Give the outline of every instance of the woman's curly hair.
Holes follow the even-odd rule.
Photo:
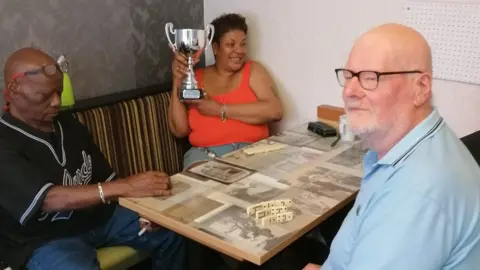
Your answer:
[[[235,30],[240,30],[247,34],[248,30],[248,26],[247,26],[245,17],[241,15],[233,13],[224,14],[214,19],[211,23],[215,28],[213,40],[212,42],[214,42],[218,44],[222,36],[228,32]]]

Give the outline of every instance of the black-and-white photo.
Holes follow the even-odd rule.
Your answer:
[[[277,227],[262,227],[258,225],[254,217],[247,214],[245,209],[242,208],[235,205],[232,205],[223,211],[203,221],[199,225],[200,228],[221,239],[226,240],[236,245],[254,247],[258,248],[257,251],[268,251],[280,243],[288,233],[288,232]]]
[[[327,197],[311,192],[307,190],[300,189],[299,187],[291,187],[286,193],[282,194],[281,198],[276,198],[274,199],[288,198],[292,200],[292,206],[290,207],[295,216],[298,216],[303,214],[314,215],[319,216],[323,214],[333,207],[338,202]]]
[[[278,163],[287,159],[296,160],[296,159],[307,160],[318,158],[320,154],[318,151],[306,151],[302,148],[290,145],[286,145],[285,148],[267,152],[254,154],[248,154],[243,151],[251,147],[263,146],[279,143],[268,139],[266,139],[236,151],[227,154],[219,158],[222,161],[256,171],[264,170]]]
[[[162,214],[185,224],[188,224],[198,218],[218,208],[223,205],[222,203],[209,198],[203,196],[197,195],[179,203],[172,206],[164,210]]]
[[[211,161],[204,163],[189,169],[188,171],[211,179],[230,184],[235,182],[251,174],[252,172],[246,169],[223,163],[215,161]]]
[[[316,136],[313,136],[305,134],[298,133],[290,131],[286,131],[282,132],[271,137],[272,140],[282,143],[297,146],[304,146],[318,139],[320,137]]]
[[[339,188],[343,188],[351,191],[359,188],[361,182],[361,178],[356,176],[339,172],[322,167],[318,166],[308,170],[301,175],[296,178],[297,182],[304,184],[314,184],[320,186],[325,186],[325,189],[332,190],[335,186],[339,186]]]
[[[259,170],[259,172],[270,177],[274,178],[283,183],[290,185],[288,181],[283,180],[292,172],[302,167],[303,165],[320,159],[323,153],[314,150],[302,148],[298,148],[298,152],[292,152],[289,157],[276,163],[265,169]]]
[[[328,152],[340,146],[340,143],[338,143],[333,146],[332,145],[337,139],[336,135],[335,137],[320,137],[316,140],[311,142],[304,146],[310,148],[326,152]]]
[[[307,143],[301,146],[321,151],[328,152],[339,147],[340,143],[338,143],[333,146],[332,147],[333,142],[337,140],[337,136],[327,137],[322,137],[319,135],[309,130],[308,129],[308,123],[306,123],[294,127],[288,130],[289,131],[316,138],[316,139]]]
[[[159,200],[165,200],[181,193],[191,188],[191,185],[185,182],[181,181],[178,180],[173,177],[172,177],[170,182],[172,194],[168,196],[162,196],[152,197]]]
[[[293,153],[291,147],[287,147],[287,149],[283,149],[275,151],[250,155],[247,154],[242,151],[237,151],[227,154],[219,159],[221,160],[235,165],[236,165],[251,169],[252,170],[261,170],[269,167],[276,163],[286,159],[290,157]]]
[[[293,171],[293,170],[298,168],[300,165],[297,163],[293,162],[289,160],[285,160],[287,161],[282,162],[275,166],[273,167],[276,169],[282,171],[286,173]]]
[[[360,186],[362,178],[356,176],[334,171],[333,170],[324,176],[328,179],[332,180],[332,182],[341,184],[345,186],[352,187],[356,188],[357,190]]]
[[[314,181],[319,178],[323,177],[325,175],[330,172],[330,170],[326,168],[318,166],[315,167],[308,171],[304,174],[298,177],[297,180],[302,183],[310,183]]]
[[[351,147],[327,161],[334,164],[340,165],[351,168],[360,169],[362,165],[363,157],[367,152],[369,150],[363,148],[359,142]]]
[[[286,178],[282,178],[281,182],[290,186],[298,184],[307,184],[312,183],[316,179],[322,177],[327,173],[331,171],[330,170],[326,168],[316,166],[308,169],[309,170],[302,171],[293,175],[288,175],[288,177]]]
[[[301,163],[295,162],[289,159],[287,159],[282,161],[263,170],[258,171],[263,174],[278,180],[279,182],[285,184],[290,185],[292,184],[287,181],[283,180],[289,173],[299,168],[304,163]]]
[[[298,186],[298,188],[314,193],[321,196],[330,198],[335,200],[338,202],[340,202],[344,200],[349,197],[352,193],[352,191],[348,189],[330,182],[322,182],[324,183],[316,184],[303,184]]]
[[[224,193],[228,195],[236,198],[251,204],[253,204],[269,200],[273,198],[282,194],[284,190],[274,187],[265,184],[260,182],[249,180],[251,179],[245,179],[230,185],[226,190],[225,188]]]

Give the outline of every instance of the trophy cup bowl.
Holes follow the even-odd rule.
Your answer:
[[[173,24],[170,22],[165,25],[165,30],[168,41],[174,50],[188,57],[188,72],[181,85],[179,91],[179,100],[193,100],[202,99],[204,96],[202,89],[198,85],[193,69],[193,59],[201,55],[211,43],[214,35],[214,28],[211,24],[207,26],[206,30],[200,29],[173,29]],[[170,38],[170,34],[174,35],[174,43]]]

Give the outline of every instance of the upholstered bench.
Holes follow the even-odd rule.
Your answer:
[[[97,258],[100,263],[100,268],[107,270],[122,270],[131,267],[147,258],[150,255],[146,252],[137,250],[127,246],[118,246],[116,247],[109,247],[101,248],[97,250]]]
[[[159,170],[171,175],[181,171],[183,154],[189,146],[186,140],[178,140],[169,132],[167,115],[170,96],[170,84],[139,89],[77,102],[74,108],[70,108],[61,113],[72,113],[88,128],[97,144],[117,174],[121,177],[149,170]],[[101,248],[97,250],[97,254],[101,269],[115,270],[128,268],[147,258],[149,254],[125,246]]]

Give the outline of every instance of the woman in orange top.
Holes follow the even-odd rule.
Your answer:
[[[176,137],[188,137],[193,147],[184,156],[184,168],[188,168],[195,163],[208,160],[216,156],[220,156],[251,143],[256,142],[269,136],[268,123],[277,120],[281,119],[283,112],[280,100],[276,95],[273,80],[263,66],[256,62],[247,60],[247,54],[246,37],[248,29],[243,16],[236,14],[224,14],[211,22],[215,29],[212,46],[216,64],[195,71],[198,84],[203,90],[206,96],[200,100],[181,102],[178,97],[179,87],[188,69],[186,58],[182,54],[176,53],[172,64],[173,74],[173,86],[169,108],[169,128]]]

